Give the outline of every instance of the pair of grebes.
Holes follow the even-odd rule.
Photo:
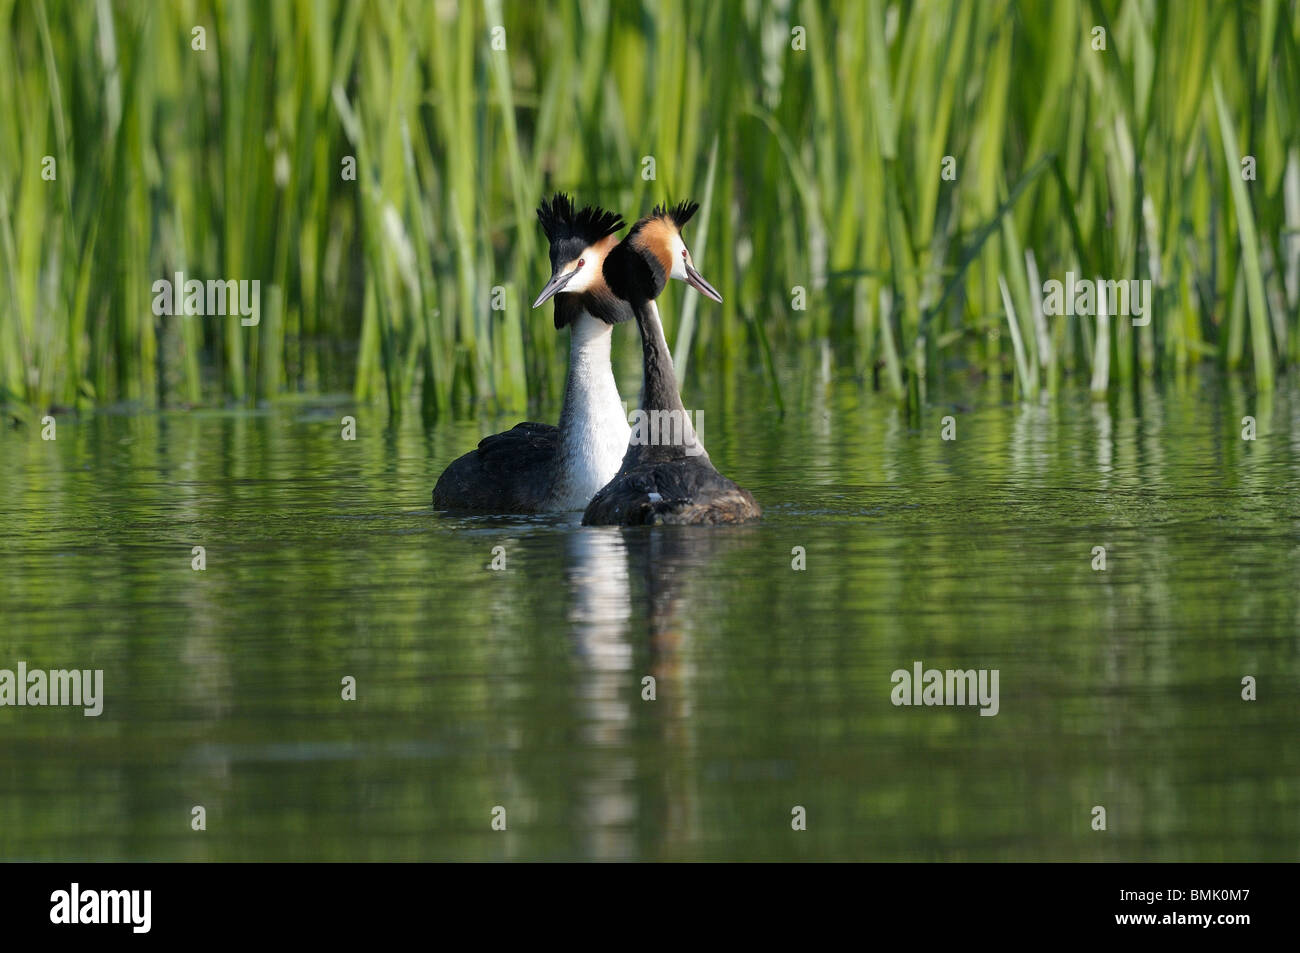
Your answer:
[[[570,328],[570,358],[559,426],[528,422],[482,440],[477,448],[447,466],[433,492],[433,506],[442,510],[510,513],[584,511],[584,525],[693,524],[736,523],[758,518],[762,512],[750,493],[719,473],[710,462],[680,398],[676,376],[655,301],[672,277],[683,281],[718,303],[722,296],[695,270],[681,231],[699,207],[693,201],[660,208],[635,223],[621,242],[615,234],[625,226],[621,216],[591,205],[578,210],[568,196],[559,193],[538,208],[538,217],[550,244],[552,276],[532,306],[554,299],[556,329]],[[673,440],[647,440],[630,426],[614,379],[610,357],[613,325],[635,319],[641,335],[643,355],[642,418],[674,423]]]

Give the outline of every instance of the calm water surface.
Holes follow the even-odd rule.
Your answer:
[[[786,415],[779,418],[761,376],[740,373],[686,389],[715,463],[759,498],[767,519],[745,528],[592,529],[568,518],[443,518],[427,505],[439,469],[478,440],[520,417],[423,427],[414,414],[389,432],[382,413],[327,399],[263,409],[61,416],[53,443],[29,426],[0,429],[0,668],[102,668],[107,701],[98,719],[69,708],[0,708],[0,858],[83,860],[781,859],[1296,860],[1300,854],[1300,390],[1286,387],[1267,404],[1215,377],[1137,390],[1099,405],[1073,394],[1045,407],[1007,404],[987,382],[960,380],[911,421],[858,381],[821,372],[815,359],[784,372]],[[981,718],[975,708],[894,707],[890,673],[920,660],[927,667],[999,670],[1000,714]],[[340,440],[341,415],[357,416],[358,440]],[[1241,440],[1243,415],[1259,418],[1259,440]],[[191,831],[191,806],[207,808],[207,831]],[[1240,699],[1245,675],[1258,678],[1258,702]],[[957,440],[940,440],[941,417],[954,415]],[[1094,805],[1107,808],[1107,831],[1090,829]],[[807,809],[807,831],[791,831],[793,806]],[[191,547],[205,546],[207,570],[191,570]],[[357,679],[356,701],[340,699],[343,677]],[[490,829],[495,806],[506,808],[507,831]],[[1107,571],[1093,571],[1094,546],[1106,547]],[[804,547],[807,570],[791,569],[793,547]],[[655,677],[657,699],[642,700],[644,677]],[[505,571],[488,568],[503,546]]]

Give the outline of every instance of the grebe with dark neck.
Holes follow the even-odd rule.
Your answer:
[[[602,264],[619,242],[615,233],[623,227],[622,217],[591,205],[577,211],[568,196],[558,193],[549,204],[543,200],[537,214],[550,243],[552,276],[534,304],[535,308],[554,296],[556,329],[569,327],[571,340],[568,370],[559,426],[530,422],[520,423],[509,431],[484,438],[475,449],[456,460],[443,472],[433,492],[434,507],[446,510],[512,513],[573,511],[583,509],[597,491],[619,470],[631,433],[610,364],[611,326],[634,317],[628,302],[612,293],[605,280]]]
[[[662,292],[669,278],[679,278],[719,303],[722,297],[695,269],[680,232],[699,207],[696,203],[683,203],[671,209],[656,207],[651,216],[639,220],[622,242],[608,254],[604,266],[607,286],[628,302],[641,333],[643,356],[642,410],[644,419],[672,422],[675,440],[631,440],[617,475],[593,497],[583,516],[584,525],[691,524],[741,523],[761,517],[761,510],[750,493],[719,473],[712,464],[681,401],[673,364],[654,299]]]

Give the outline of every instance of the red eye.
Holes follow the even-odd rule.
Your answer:
[[[683,248],[682,255],[683,259],[686,259],[687,255],[687,251]]]
[[[585,263],[585,259],[580,259],[577,266],[579,269],[583,267]]]

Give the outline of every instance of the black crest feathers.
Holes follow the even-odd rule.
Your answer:
[[[692,201],[683,201],[670,208],[666,203],[662,205],[656,205],[652,212],[652,216],[669,219],[679,231],[686,225],[699,209],[699,203]]]
[[[548,204],[544,198],[537,210],[537,216],[549,241],[554,243],[575,239],[579,240],[584,246],[592,244],[622,228],[624,224],[621,215],[607,211],[597,206],[586,206],[579,210],[567,194],[557,192]]]

